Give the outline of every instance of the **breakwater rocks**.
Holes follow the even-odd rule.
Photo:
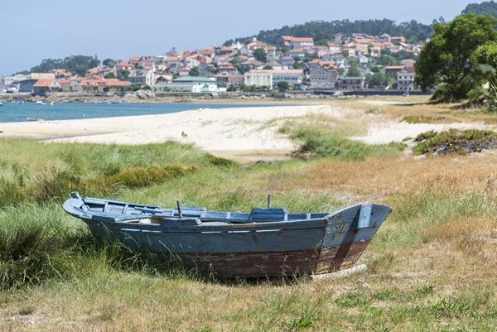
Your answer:
[[[184,101],[185,98],[173,96],[157,96],[153,91],[143,90],[133,92],[129,92],[122,95],[98,93],[62,93],[60,92],[48,93],[44,96],[34,95],[27,93],[5,94],[0,97],[0,100],[9,101],[35,102],[52,103],[69,103],[73,102],[94,103],[108,102],[113,103],[129,103],[152,102],[173,102]]]

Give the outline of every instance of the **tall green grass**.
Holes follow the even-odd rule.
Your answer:
[[[467,220],[467,228],[476,227],[471,225],[471,220],[480,217],[491,217],[497,215],[497,205],[493,197],[484,193],[473,191],[461,193],[455,193],[439,188],[425,188],[424,190],[397,198],[394,210],[388,224],[389,232],[380,232],[375,239],[375,243],[390,248],[409,245],[417,245],[431,241],[431,231],[441,225],[448,224],[456,220]]]
[[[81,243],[75,239],[84,239],[84,229],[77,227],[64,226],[61,220],[63,215],[58,206],[40,206],[32,204],[25,204],[22,209],[14,208],[7,208],[0,210],[0,289],[15,288],[28,284],[34,284],[53,279],[66,279],[74,270],[76,262],[72,259],[68,259],[67,254],[73,258],[72,251]]]
[[[340,160],[362,160],[370,156],[394,154],[405,150],[405,145],[401,143],[393,143],[377,145],[370,145],[349,139],[344,136],[333,131],[333,130],[318,128],[314,126],[299,126],[291,129],[285,129],[290,132],[290,137],[301,144],[295,155],[300,156],[305,156],[307,155],[321,157],[331,157]]]
[[[187,271],[175,260],[144,251],[133,251],[110,239],[106,243],[96,242],[84,223],[69,216],[63,211],[59,203],[52,203],[42,206],[30,203],[23,205],[21,209],[11,207],[0,210],[0,289],[14,289],[29,285],[37,285],[42,283],[71,280],[76,280],[103,270],[115,270],[129,272],[137,272],[153,276],[159,275],[164,278],[180,276],[194,278],[198,277],[195,271]]]
[[[127,188],[137,188],[162,183],[197,172],[202,168],[216,167],[221,168],[237,167],[235,163],[204,153],[190,146],[172,142],[146,145],[138,147],[130,146],[78,144],[51,144],[22,140],[4,140],[0,146],[0,206],[16,206],[28,202],[45,203],[55,199],[60,202],[74,190],[81,191],[88,195],[112,196]]]

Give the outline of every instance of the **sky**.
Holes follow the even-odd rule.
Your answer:
[[[483,1],[447,0],[418,0],[414,1],[384,0],[339,1],[325,0],[301,1],[295,0],[250,0],[246,1],[220,0],[201,1],[131,0],[10,0],[3,0],[0,6],[0,75],[11,74],[39,65],[44,58],[61,59],[73,55],[97,56],[101,61],[107,58],[126,59],[132,56],[164,54],[174,47],[178,50],[192,50],[210,46],[218,46],[231,39],[255,35],[262,30],[269,30],[314,21],[389,19],[399,23],[414,20],[426,24],[442,17],[449,22],[471,3],[479,3]]]

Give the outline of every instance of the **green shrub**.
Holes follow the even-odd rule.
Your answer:
[[[497,133],[487,130],[470,129],[462,131],[455,129],[450,129],[450,130],[438,133],[431,131],[422,133],[416,137],[415,142],[419,142],[418,143],[413,150],[415,154],[465,154],[476,152],[480,152],[485,149],[497,148]]]
[[[394,143],[379,145],[370,145],[357,141],[351,140],[333,133],[328,133],[308,127],[304,127],[296,130],[290,137],[302,143],[296,155],[312,155],[322,157],[330,157],[342,160],[361,160],[369,156],[383,154],[395,153],[404,149],[406,145],[399,143]]]

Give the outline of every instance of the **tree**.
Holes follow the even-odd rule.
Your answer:
[[[189,70],[189,75],[192,76],[199,76],[199,67],[197,66],[193,67]]]
[[[479,15],[484,14],[489,14],[493,16],[497,16],[497,4],[493,1],[489,1],[491,2],[484,2],[480,4],[476,3],[469,4],[463,11],[462,13],[469,13],[471,12]]]
[[[126,81],[127,81],[130,74],[131,73],[127,70],[122,70],[124,71],[120,71],[117,73],[117,77],[119,80]]]
[[[479,89],[474,89],[469,96],[471,101],[479,101],[483,100],[486,104],[487,110],[493,113],[497,112],[497,41],[492,43],[488,43],[479,47],[475,53],[475,59],[479,64],[482,75],[486,75],[488,78],[488,90],[483,89],[483,86]]]
[[[293,69],[305,69],[306,67],[304,60],[300,57],[294,57],[294,60]]]
[[[361,73],[359,69],[359,65],[356,59],[350,58],[349,60],[349,64],[350,66],[346,74],[347,77],[357,77],[361,76]]]
[[[347,71],[346,76],[349,77],[357,77],[361,76],[361,73],[358,67],[354,66],[351,66]]]
[[[277,86],[279,90],[283,92],[289,89],[289,83],[285,81],[281,81],[277,83]]]
[[[480,46],[497,41],[497,30],[495,30],[497,19],[488,15],[479,16],[471,13],[457,16],[454,20],[448,23],[434,23],[435,34],[422,50],[416,65],[416,73],[415,84],[426,90],[436,88],[431,100],[439,102],[448,102],[459,101],[468,97],[470,91],[484,83],[485,77],[477,61],[475,52]]]
[[[80,76],[84,76],[89,69],[96,67],[100,65],[100,62],[95,55],[95,57],[79,55],[74,56],[70,56],[65,58],[63,64],[65,69]]]
[[[382,53],[379,58],[377,62],[379,65],[384,66],[389,66],[398,65],[399,61],[395,58],[388,49],[385,49],[381,51]]]
[[[31,68],[30,72],[34,73],[38,72],[39,73],[46,73],[51,71],[52,70],[57,69],[64,68],[63,60],[61,59],[43,59],[40,65]]]
[[[108,58],[106,59],[104,59],[102,63],[104,65],[112,68],[116,65],[116,61],[112,59]]]
[[[371,88],[383,88],[388,85],[388,79],[384,72],[378,72],[371,75],[368,86]]]
[[[254,50],[254,58],[258,61],[265,63],[267,60],[267,56],[266,51],[262,48],[258,48]]]
[[[84,76],[88,69],[96,67],[100,65],[100,62],[97,57],[78,55],[74,55],[64,58],[66,59],[43,59],[40,65],[31,68],[31,72],[49,72],[55,69],[65,69],[70,72],[76,74],[80,76]]]

